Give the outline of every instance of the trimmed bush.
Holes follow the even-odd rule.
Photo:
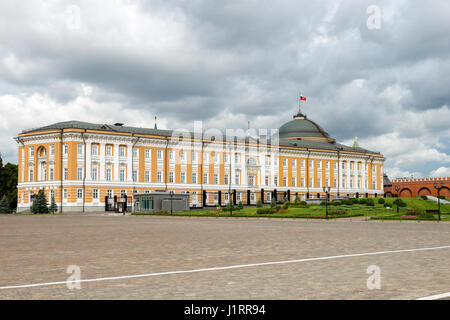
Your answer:
[[[367,199],[365,204],[368,206],[375,206],[374,200],[372,199]]]
[[[258,208],[256,212],[258,214],[272,214],[276,211],[273,208],[269,207],[264,207],[262,208]]]
[[[399,207],[406,207],[407,205],[402,199],[398,198],[395,200],[394,200],[393,204],[396,205],[397,205],[398,202]]]
[[[242,201],[239,201],[238,206],[239,209],[243,209],[243,205]]]
[[[381,198],[378,200],[379,205],[380,204],[384,204],[385,203],[385,199]]]
[[[335,210],[330,210],[329,213],[331,215],[342,215],[347,213],[347,211],[342,209],[339,209]]]
[[[427,200],[428,199],[425,195],[421,195],[420,198],[423,200]]]
[[[417,216],[420,218],[430,219],[434,218],[434,217],[433,213],[428,212],[424,211],[426,212],[417,211],[419,210],[415,210],[413,211],[418,212]]]
[[[263,205],[262,201],[263,200],[259,199],[256,205],[258,208],[261,208]]]

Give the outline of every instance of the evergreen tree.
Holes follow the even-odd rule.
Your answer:
[[[0,213],[9,213],[11,212],[8,201],[6,195],[3,195],[3,196],[0,201]]]
[[[56,212],[57,212],[58,208],[57,204],[55,202],[54,197],[51,198],[51,203],[49,208],[48,209],[49,212],[53,214]]]
[[[49,209],[47,205],[47,202],[44,191],[41,189],[35,197],[33,203],[31,207],[31,212],[35,214],[42,213],[49,213]]]
[[[276,199],[273,197],[272,196],[271,203],[271,207],[273,207],[271,208],[276,207]]]

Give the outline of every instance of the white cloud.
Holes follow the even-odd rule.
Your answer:
[[[450,167],[439,167],[438,169],[431,171],[430,175],[433,177],[450,177]]]

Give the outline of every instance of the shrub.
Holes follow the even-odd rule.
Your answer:
[[[331,205],[335,206],[339,206],[341,203],[341,201],[334,201],[330,203],[332,204]]]
[[[421,195],[420,198],[423,200],[427,200],[428,199],[425,195]]]
[[[262,201],[263,200],[259,199],[256,205],[258,208],[261,208],[263,205]]]
[[[264,207],[262,208],[258,208],[256,212],[258,214],[272,214],[276,211],[273,208],[269,207]]]
[[[275,212],[278,212],[276,213],[281,212],[279,211],[283,208],[281,206],[277,205],[275,208]]]
[[[408,210],[406,213],[406,215],[417,216],[421,216],[419,215],[423,214],[423,212],[419,210],[415,210],[415,209],[413,210]]]
[[[385,209],[387,207],[392,207],[392,204],[388,202],[385,202],[384,205]]]
[[[374,200],[372,199],[367,199],[365,203],[367,206],[375,206]]]
[[[396,205],[398,204],[400,207],[406,207],[407,205],[402,199],[398,198],[399,199],[394,200],[393,204]]]
[[[238,206],[239,209],[243,209],[243,205],[242,201],[239,201]]]
[[[283,209],[288,209],[290,206],[290,202],[289,201],[285,201],[283,204]]]
[[[385,203],[385,199],[381,198],[378,200],[379,205],[380,204],[384,204]]]
[[[417,210],[413,210],[418,212],[417,216],[420,218],[430,219],[434,218],[434,217],[433,213],[429,212],[422,212]]]
[[[329,213],[331,215],[342,215],[347,213],[347,211],[342,209],[339,209],[335,210],[330,210]]]
[[[439,195],[438,198],[446,200],[445,199],[445,197],[441,195]]]
[[[272,196],[271,202],[271,206],[272,208],[276,207],[276,199],[273,197]]]

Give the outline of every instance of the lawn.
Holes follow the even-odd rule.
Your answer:
[[[437,209],[437,203],[429,200],[416,199],[412,198],[401,198],[408,206],[399,208],[399,214],[397,214],[395,205],[392,209],[386,209],[383,205],[378,203],[378,199],[372,198],[376,205],[372,207],[364,204],[342,205],[328,205],[329,218],[333,219],[362,216],[386,219],[391,219],[412,220],[412,217],[400,217],[407,215],[408,211],[413,210],[419,210],[424,211],[428,209]],[[311,205],[304,207],[292,207],[279,213],[267,214],[257,214],[257,207],[253,206],[248,207],[232,212],[232,217],[259,217],[284,218],[325,219],[326,210],[325,206],[317,205]],[[230,217],[230,211],[224,211],[214,208],[207,209],[186,211],[182,212],[174,212],[173,215],[178,216],[197,216],[220,217]],[[450,221],[450,205],[441,205],[441,219],[445,221]],[[160,213],[134,213],[134,215],[171,215],[165,211]],[[332,214],[334,210],[345,210],[346,213],[336,215]],[[393,199],[385,198],[386,202],[392,205]],[[437,213],[435,216],[437,220]]]

